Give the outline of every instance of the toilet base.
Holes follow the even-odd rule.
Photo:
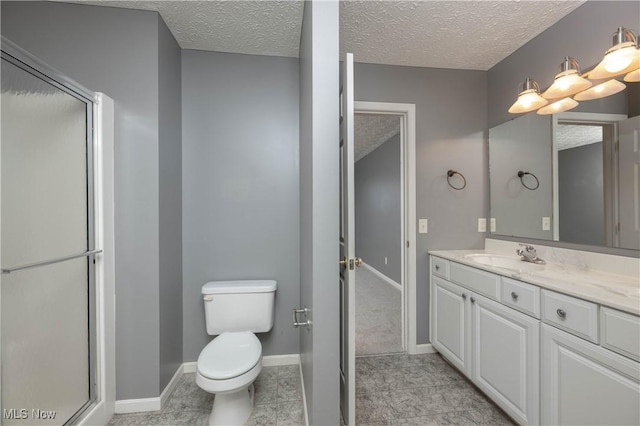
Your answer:
[[[253,410],[254,402],[254,387],[252,383],[248,388],[243,388],[239,391],[226,393],[220,393],[215,395],[213,406],[209,419],[209,426],[220,426],[224,425],[231,426],[239,426],[244,425],[249,418]]]

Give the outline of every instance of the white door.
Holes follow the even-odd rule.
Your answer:
[[[355,226],[354,203],[354,89],[353,54],[347,53],[341,68],[340,109],[340,235],[339,241],[340,249],[340,272],[339,276],[340,284],[341,321],[340,385],[342,414],[346,425],[355,425],[355,267],[360,265],[360,259],[355,258]]]
[[[541,375],[541,421],[545,425],[640,425],[640,370],[634,361],[548,325],[542,324]]]
[[[469,291],[432,275],[431,309],[433,310],[431,328],[431,341],[434,347],[457,368],[468,374],[470,370],[469,359],[468,329],[469,313],[466,307]]]
[[[496,403],[521,424],[539,425],[539,320],[513,310],[498,303],[474,294],[470,296],[471,308],[471,331],[472,349],[471,354],[472,373],[471,378],[473,382],[493,399]]]
[[[625,248],[640,249],[640,115],[619,122],[619,141],[618,156],[619,178],[619,246]]]

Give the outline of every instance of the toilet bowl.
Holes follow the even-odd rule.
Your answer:
[[[276,281],[225,281],[223,282],[209,282],[202,287],[207,333],[211,335],[218,335],[203,349],[198,358],[196,372],[196,384],[205,391],[216,394],[209,420],[209,425],[243,425],[249,418],[252,412],[254,403],[254,390],[253,383],[262,369],[262,345],[254,333],[270,331],[273,326],[274,314],[273,310]]]
[[[209,420],[209,425],[242,425],[249,417],[253,408],[253,383],[262,369],[262,348],[260,342],[253,332],[225,332],[210,342],[199,355],[197,363],[196,382],[199,387],[208,392],[216,394]]]

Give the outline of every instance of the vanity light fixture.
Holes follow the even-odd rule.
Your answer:
[[[509,108],[508,112],[513,114],[522,113],[526,113],[537,109],[547,104],[547,100],[540,96],[540,91],[538,83],[534,79],[527,78],[524,83],[520,87],[518,93],[518,98],[514,104]]]
[[[554,102],[550,104],[539,109],[537,112],[538,115],[546,115],[558,113],[570,110],[578,106],[578,102],[571,98],[567,97]]]
[[[626,88],[626,85],[623,83],[614,79],[612,79],[596,85],[582,92],[576,94],[573,98],[578,101],[585,101],[597,99],[606,97],[620,92]]]
[[[588,79],[598,79],[611,78],[619,75],[626,74],[640,68],[640,50],[638,50],[637,38],[633,31],[623,27],[619,27],[613,35],[612,42],[612,47],[608,49],[602,61],[592,70],[588,74]]]
[[[624,77],[624,81],[629,82],[640,82],[640,68],[633,71],[632,71],[629,73]]]
[[[564,98],[585,90],[592,86],[592,83],[586,79],[580,76],[580,70],[578,62],[573,57],[566,56],[563,62],[560,66],[560,73],[555,76],[555,82],[541,95],[547,99],[551,99]]]

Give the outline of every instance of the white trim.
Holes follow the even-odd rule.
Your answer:
[[[157,411],[162,409],[171,395],[177,385],[180,378],[183,374],[196,372],[197,362],[185,362],[179,366],[174,375],[159,397],[136,399],[121,400],[115,401],[115,413],[120,414],[140,412]],[[281,355],[264,356],[262,360],[263,367],[268,367],[290,365],[300,365],[300,358],[299,354],[287,354]],[[304,385],[302,389],[306,417],[306,401],[304,393]],[[109,422],[110,416],[104,423]],[[86,423],[90,425],[95,423]],[[302,371],[301,373],[301,381],[302,379]]]
[[[96,225],[95,230],[95,247],[103,250],[102,254],[96,256],[96,340],[96,379],[97,393],[95,406],[88,409],[78,422],[79,425],[106,424],[114,414],[115,408],[115,281],[114,204],[114,101],[103,93],[96,93],[94,105],[94,184]]]
[[[163,391],[160,396],[160,402],[161,408],[165,406],[169,398],[177,386],[180,378],[184,373],[184,364],[181,364],[177,369],[169,382],[165,387]]]
[[[403,157],[402,172],[404,187],[402,194],[402,221],[403,237],[402,242],[404,249],[402,253],[402,277],[401,296],[403,301],[402,310],[403,347],[410,354],[417,354],[417,315],[416,266],[417,262],[416,251],[416,121],[415,104],[376,102],[363,102],[355,101],[355,112],[363,114],[387,114],[400,116],[402,120],[401,128],[403,136]],[[410,244],[406,248],[406,242]]]
[[[305,421],[305,426],[309,426],[309,420],[308,413],[307,402],[304,383],[304,377],[302,369],[302,363],[298,362],[299,367],[299,371],[301,383],[301,387],[303,406]],[[300,359],[298,355],[298,359],[300,362]]]
[[[552,217],[553,241],[559,241],[559,187],[558,154],[557,143],[556,139],[557,127],[560,121],[564,122],[567,121],[574,123],[610,124],[618,122],[627,118],[627,116],[620,114],[596,113],[570,112],[563,112],[552,116],[552,174],[553,218]]]
[[[416,345],[416,350],[415,354],[431,354],[438,353],[438,351],[434,348],[432,344],[428,343],[430,344],[420,344]]]
[[[370,265],[366,263],[362,262],[362,266],[369,271],[397,290],[402,291],[402,287],[401,285],[390,278]]]

